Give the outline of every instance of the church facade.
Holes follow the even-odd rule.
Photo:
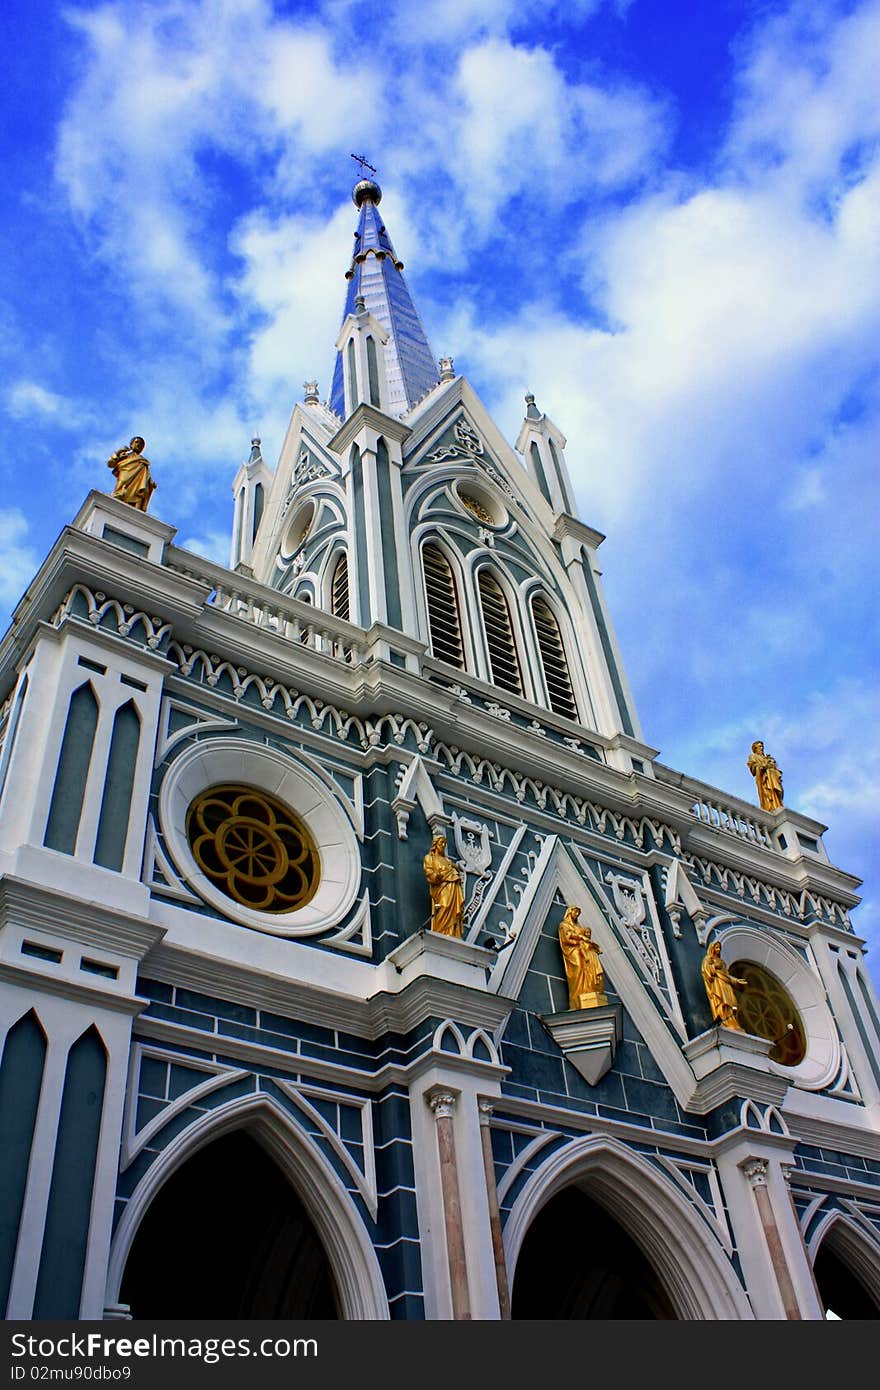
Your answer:
[[[816,1319],[880,1314],[880,1011],[850,918],[859,881],[828,862],[820,825],[783,805],[766,811],[665,767],[644,737],[602,592],[598,532],[576,518],[563,435],[530,395],[513,449],[449,358],[435,361],[380,212],[379,186],[364,179],[354,189],[359,218],[329,402],[309,382],[272,471],[255,442],[235,481],[232,559],[228,569],[176,547],[174,527],[117,498],[93,491],[34,577],[0,646],[0,1126],[0,1298],[10,1319],[203,1317]],[[731,994],[711,993],[719,969]]]

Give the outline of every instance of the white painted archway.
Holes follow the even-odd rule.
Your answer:
[[[338,1290],[343,1318],[347,1320],[384,1320],[389,1318],[387,1295],[376,1255],[356,1206],[330,1165],[277,1101],[268,1095],[241,1097],[199,1118],[177,1135],[159,1155],[130,1197],[112,1242],[107,1281],[107,1307],[117,1303],[124,1270],[135,1235],[151,1203],[163,1184],[188,1158],[214,1140],[237,1129],[245,1129],[275,1161],[305,1205],[324,1248]]]
[[[810,1239],[808,1247],[811,1264],[815,1265],[821,1247],[827,1244],[862,1285],[876,1305],[880,1309],[880,1242],[870,1236],[851,1218],[839,1210],[828,1213],[819,1223]]]
[[[659,1276],[679,1318],[691,1320],[749,1320],[755,1315],[731,1265],[703,1222],[693,1211],[686,1200],[648,1161],[610,1137],[595,1135],[573,1140],[548,1158],[526,1183],[507,1220],[504,1235],[508,1277],[513,1288],[517,1260],[529,1226],[549,1200],[566,1187],[577,1186],[601,1205],[637,1243]]]

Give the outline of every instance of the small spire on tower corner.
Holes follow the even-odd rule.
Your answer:
[[[440,377],[440,382],[450,381],[454,379],[455,375],[453,358],[450,356],[444,356],[439,359]]]
[[[320,404],[318,389],[318,383],[316,379],[303,382],[304,398],[304,404],[315,405]]]
[[[527,418],[536,419],[540,419],[540,412],[535,403],[535,395],[530,392],[525,395],[526,411]]]

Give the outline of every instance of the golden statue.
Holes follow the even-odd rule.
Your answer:
[[[755,741],[752,745],[750,754],[746,765],[755,779],[759,803],[763,810],[772,812],[780,809],[783,804],[783,790],[781,773],[774,758],[764,752],[763,741]]]
[[[446,837],[442,834],[436,834],[432,841],[430,850],[423,860],[424,874],[429,886],[431,898],[431,911],[430,930],[444,935],[461,938],[463,934],[464,890],[461,871],[446,855]]]
[[[142,455],[146,443],[142,437],[136,436],[131,439],[130,444],[115,451],[108,461],[108,466],[113,472],[116,479],[116,483],[112,496],[146,513],[151,496],[157,485],[151,478],[149,460]]]
[[[591,928],[579,925],[580,906],[568,906],[559,927],[559,938],[565,966],[569,992],[569,1009],[574,1010],[586,1009],[608,1004],[608,1000],[604,992],[604,971],[599,958],[602,950],[592,941]]]
[[[711,1007],[713,1019],[726,1028],[745,1032],[737,1018],[738,1002],[734,986],[745,987],[748,981],[730,975],[721,955],[720,942],[715,941],[710,946],[702,963],[701,972],[706,991]]]

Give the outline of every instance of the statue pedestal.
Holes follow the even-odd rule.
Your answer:
[[[93,489],[72,522],[73,528],[107,541],[142,558],[162,565],[166,545],[171,544],[177,533],[176,528],[105,493]]]
[[[397,978],[395,983],[398,990],[419,976],[445,980],[484,991],[488,975],[495,963],[495,954],[486,948],[467,943],[461,939],[422,928],[406,939],[389,954],[386,964],[393,968]]]
[[[569,1012],[584,1010],[607,1006],[609,1002],[607,997],[603,992],[591,991],[579,995],[571,1002],[571,1006]]]
[[[622,1010],[619,1004],[608,1004],[605,994],[589,993],[578,997],[605,1002],[547,1016],[541,1016],[541,1021],[567,1059],[590,1085],[595,1085],[611,1066],[617,1045],[622,1035]]]
[[[774,1044],[769,1040],[720,1025],[716,1025],[684,1044],[683,1051],[700,1085],[700,1090],[707,1102],[718,1105],[734,1096],[775,1104],[781,1103],[789,1084],[786,1078],[778,1074],[768,1055]]]

